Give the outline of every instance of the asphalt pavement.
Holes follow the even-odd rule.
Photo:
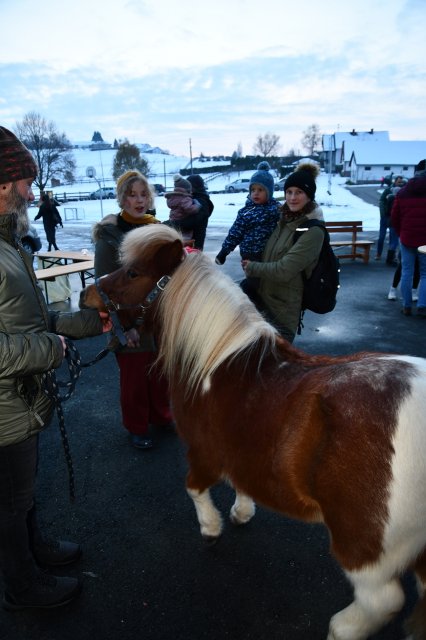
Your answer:
[[[329,618],[351,601],[351,590],[339,566],[330,555],[327,531],[322,525],[306,525],[259,507],[253,520],[244,527],[233,527],[227,517],[234,495],[228,486],[215,487],[212,493],[227,522],[221,539],[212,547],[202,542],[192,503],[184,489],[186,468],[185,447],[175,434],[153,432],[154,449],[140,452],[130,446],[126,431],[121,427],[118,391],[118,370],[112,354],[99,364],[83,370],[74,395],[64,405],[65,418],[75,470],[77,501],[71,505],[68,496],[67,472],[56,418],[41,437],[37,496],[41,521],[48,533],[81,542],[84,554],[78,565],[60,573],[82,577],[84,591],[79,599],[66,607],[48,612],[0,613],[0,640],[326,640]],[[409,319],[400,313],[400,303],[386,300],[394,269],[374,260],[375,251],[369,264],[344,260],[341,265],[341,286],[335,311],[323,316],[307,313],[303,332],[294,344],[311,353],[343,354],[365,350],[404,353],[426,357],[426,320],[414,316]],[[403,640],[402,622],[414,601],[413,579],[409,574],[403,579],[408,601],[400,615],[380,633],[373,640]],[[88,361],[104,347],[103,336],[75,342],[84,362]],[[209,229],[206,251],[215,254],[227,229]],[[243,277],[236,252],[222,268],[237,280]],[[65,309],[75,305],[79,288],[78,278],[72,278],[74,292],[71,303],[58,303],[53,306]],[[375,240],[378,233],[365,234]]]

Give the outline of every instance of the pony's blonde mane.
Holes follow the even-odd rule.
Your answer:
[[[121,263],[124,268],[129,268],[143,256],[143,260],[147,262],[154,259],[158,249],[168,243],[180,240],[183,248],[182,236],[174,229],[166,225],[153,223],[133,230],[126,234],[120,246],[120,255]]]
[[[274,349],[277,334],[275,330],[261,315],[236,283],[221,271],[204,253],[190,253],[178,268],[159,299],[158,315],[162,329],[159,355],[166,375],[171,379],[178,373],[185,380],[187,393],[191,393],[201,385],[205,391],[209,388],[211,375],[228,358],[233,358],[245,351],[261,347],[262,352],[258,362],[262,361],[263,355]]]

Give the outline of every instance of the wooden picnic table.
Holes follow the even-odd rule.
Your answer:
[[[37,279],[44,282],[45,295],[47,303],[49,304],[49,298],[47,282],[52,281],[61,276],[67,276],[77,272],[80,276],[82,287],[85,287],[86,278],[94,278],[94,254],[90,253],[67,251],[57,251],[46,252],[40,251],[35,254],[42,266],[34,271]]]
[[[40,259],[43,265],[43,269],[45,264],[50,265],[64,264],[68,264],[68,262],[78,262],[90,260],[94,260],[94,254],[89,252],[65,251],[58,250],[56,251],[39,251],[35,253],[35,256]]]

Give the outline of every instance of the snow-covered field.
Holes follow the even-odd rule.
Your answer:
[[[325,220],[362,220],[365,231],[377,231],[379,226],[379,207],[366,203],[345,188],[346,177],[332,176],[331,181],[327,174],[322,173],[318,178],[316,200],[323,207]],[[85,180],[71,186],[54,188],[54,193],[66,193],[94,191],[99,187],[95,180],[87,181],[86,168],[90,166],[96,168],[96,179],[106,186],[115,185],[110,172],[115,151],[74,150],[77,163],[77,175],[79,180]],[[78,225],[91,225],[103,216],[119,211],[116,200],[102,200],[86,200],[78,202],[71,202],[61,205],[60,210],[65,222],[72,222]],[[235,194],[211,193],[211,198],[215,206],[214,212],[209,221],[209,228],[216,226],[231,226],[240,207],[244,206],[247,194],[243,193]],[[157,154],[149,154],[145,156],[151,167],[151,181],[161,183],[170,189],[173,183],[173,174],[184,168],[189,166],[189,158]],[[250,177],[254,171],[236,172],[228,172],[224,165],[224,173],[208,182],[209,192],[222,191],[228,183],[240,177]],[[169,212],[164,197],[157,195],[156,202],[157,217],[161,220],[168,219]],[[196,174],[206,163],[193,162],[193,170]],[[275,197],[282,196],[283,192],[275,192]]]

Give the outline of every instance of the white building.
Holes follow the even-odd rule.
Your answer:
[[[339,132],[329,135],[323,135],[322,140],[323,148],[322,159],[325,170],[331,173],[339,172],[342,176],[346,176],[354,183],[373,183],[380,182],[382,178],[391,174],[411,178],[414,173],[414,167],[418,162],[426,157],[426,141],[390,141],[388,131],[375,132],[372,128],[369,132],[358,132],[354,130],[350,132]]]
[[[326,134],[322,136],[323,157],[323,161],[326,171],[332,173],[347,171],[349,176],[349,163],[352,151],[353,145],[359,142],[368,143],[372,141],[389,141],[389,135],[387,131],[374,132],[374,128],[367,132],[358,132],[354,129],[350,132],[336,132],[333,134]],[[346,159],[346,168],[344,167]]]
[[[426,142],[418,141],[372,141],[367,144],[353,144],[349,161],[350,180],[353,184],[380,182],[383,177],[390,174],[401,175],[406,178],[411,178],[414,173],[414,167],[421,160],[426,158]],[[345,162],[348,160],[345,152]]]

